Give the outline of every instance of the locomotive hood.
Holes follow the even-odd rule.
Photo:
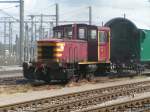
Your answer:
[[[63,42],[63,40],[61,39],[57,39],[53,38],[55,39],[51,38],[53,39],[46,39],[38,40],[38,42]]]

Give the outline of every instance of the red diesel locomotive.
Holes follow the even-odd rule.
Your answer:
[[[24,62],[23,65],[23,73],[25,78],[35,80],[42,80],[48,82],[52,80],[56,80],[67,81],[74,77],[78,77],[76,78],[83,77],[87,78],[86,77],[90,78],[95,72],[105,72],[110,70],[110,29],[107,27],[98,27],[93,25],[81,24],[71,24],[67,25],[63,25],[54,27],[53,31],[55,36],[51,39],[38,40],[37,43],[37,54],[38,56],[36,61],[28,62]]]

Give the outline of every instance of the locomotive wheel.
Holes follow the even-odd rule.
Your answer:
[[[79,76],[73,75],[71,79],[72,81],[77,83],[79,80],[80,79]]]
[[[64,84],[66,84],[70,81],[68,80],[63,80],[61,82]]]
[[[90,81],[94,80],[94,75],[93,74],[95,73],[90,73],[88,74],[87,74],[86,78],[89,82]]]
[[[46,67],[44,71],[43,69],[42,75],[43,73],[43,79],[46,83],[50,83],[51,81],[51,79],[49,75],[50,75],[49,69]]]
[[[27,79],[28,75],[27,77],[28,71],[28,64],[24,62],[23,65],[23,73],[24,77],[26,77]]]

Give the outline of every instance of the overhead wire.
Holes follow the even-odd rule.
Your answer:
[[[54,6],[56,5],[54,4],[52,4],[48,6],[43,9],[41,10],[43,10],[47,9],[47,11],[49,7]],[[29,10],[25,9],[26,12],[29,13],[28,15],[32,13],[31,10]],[[39,11],[36,12],[36,11],[33,13],[39,13]],[[36,9],[35,9],[33,10],[38,10]]]
[[[19,5],[15,5],[13,6],[8,7],[4,8],[1,8],[0,11],[1,12],[6,15],[12,18],[17,21],[21,21],[10,14],[3,10],[14,8],[21,6]]]
[[[0,11],[1,10],[9,9],[19,7],[21,5],[16,5],[12,6],[4,8],[1,9],[0,7]]]
[[[19,22],[20,20],[16,18],[8,13],[1,9],[0,8],[0,12],[1,12],[6,15],[10,17]]]

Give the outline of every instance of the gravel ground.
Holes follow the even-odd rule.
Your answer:
[[[36,85],[36,86],[31,84],[17,85],[18,86],[14,85],[8,86],[3,85],[0,86],[1,90],[0,95],[0,106],[5,105],[7,105],[22,102],[38,99],[49,97],[51,97],[66,94],[71,93],[88,90],[100,88],[102,88],[119,85],[121,84],[125,84],[130,83],[142,81],[149,81],[150,79],[150,78],[140,77],[136,77],[131,79],[135,79],[133,80],[129,79],[131,78],[121,78],[120,81],[117,77],[117,79],[113,79],[101,78],[100,77],[101,81],[97,79],[95,80],[97,81],[88,82],[85,80],[81,80],[79,83],[71,82],[65,85],[59,84],[47,85],[49,84],[41,85]]]
[[[124,80],[123,81],[127,80],[138,79],[144,78],[147,76],[139,76],[137,77],[131,78],[125,77],[127,78],[116,78],[110,79],[107,77],[99,77],[95,79],[94,80],[89,82],[86,80],[81,80],[77,83],[73,82],[69,82],[68,84],[59,84],[57,83],[51,84],[35,83],[37,84],[33,83],[35,84],[28,83],[24,84],[12,85],[0,85],[0,97],[8,95],[13,95],[21,93],[24,93],[36,91],[52,90],[56,90],[61,89],[67,87],[73,87],[82,86],[88,84],[98,84],[102,83],[103,84],[107,82],[115,82],[120,81]]]
[[[150,97],[150,92],[144,92],[146,93],[142,93],[134,94],[134,98],[133,96],[125,96],[118,98],[114,100],[107,101],[100,104],[92,105],[87,108],[84,109],[82,109],[86,111],[86,109],[91,109],[99,107],[105,107],[111,105],[113,105],[125,102],[133,100],[137,100],[138,99]],[[130,109],[132,108],[129,108],[127,109],[125,110],[127,111],[124,110],[123,112],[132,112]],[[78,111],[73,111],[76,112],[80,112],[80,110],[76,110]],[[141,107],[137,108],[137,110],[141,109],[139,108]],[[137,111],[140,112],[144,112],[142,111]],[[116,112],[120,112],[122,111],[118,111]],[[127,110],[129,109],[130,110],[129,111]],[[134,112],[136,111],[132,111]]]

